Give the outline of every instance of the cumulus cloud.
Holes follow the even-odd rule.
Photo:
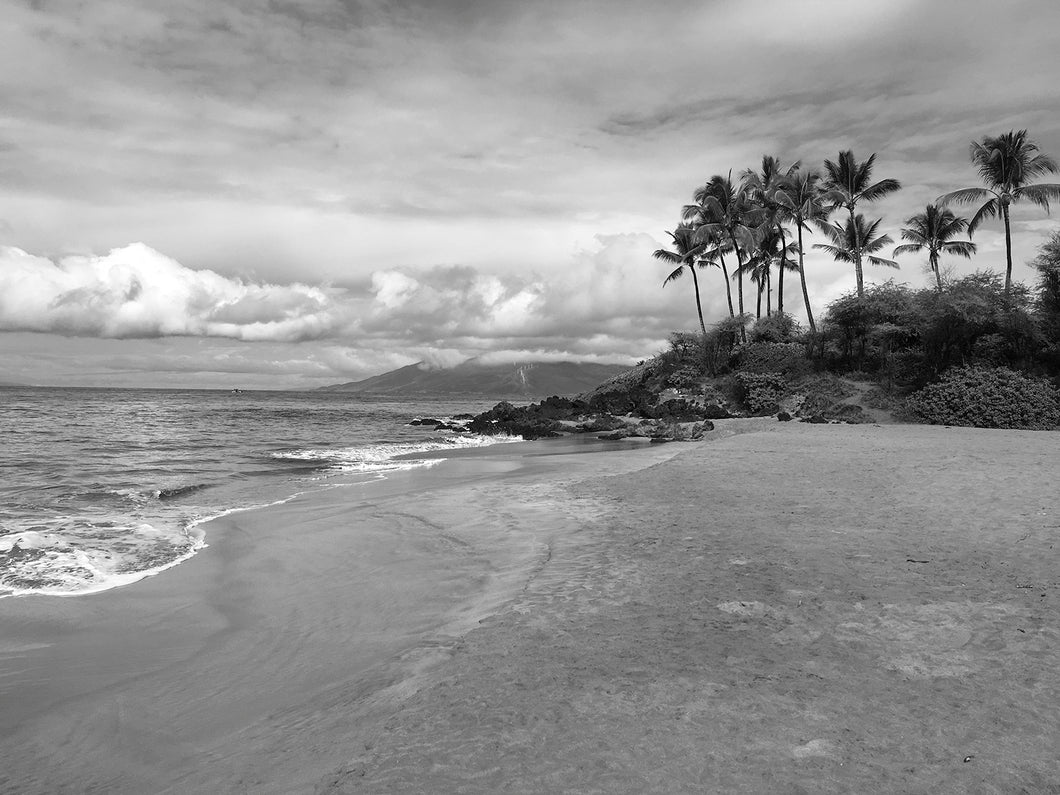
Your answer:
[[[280,285],[251,283],[219,275],[211,270],[193,270],[142,244],[133,244],[100,256],[69,256],[55,261],[14,248],[0,248],[0,330],[31,331],[110,338],[144,338],[166,336],[222,337],[248,341],[296,341],[321,338],[335,331],[339,324],[333,292],[324,288],[299,284]]]

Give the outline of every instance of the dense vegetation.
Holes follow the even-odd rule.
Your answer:
[[[1059,168],[1021,129],[972,143],[970,156],[984,185],[946,193],[909,218],[898,234],[904,242],[888,251],[895,239],[863,212],[875,201],[902,188],[895,179],[873,180],[876,155],[859,162],[849,150],[824,163],[823,173],[796,163],[784,169],[776,157],[764,156],[760,170],[745,170],[739,180],[717,174],[695,191],[672,235],[674,250],[658,250],[654,256],[672,266],[664,285],[691,274],[699,322],[699,334],[673,334],[671,348],[653,363],[657,386],[711,395],[720,389],[747,412],[770,412],[815,377],[848,375],[878,383],[877,396],[907,419],[984,427],[1053,428],[1060,423],[1056,388],[1060,380],[1060,230],[1053,232],[1032,264],[1038,275],[1032,288],[1012,281],[1010,205],[1024,200],[1049,210],[1049,201],[1060,199],[1060,185],[1035,181]],[[813,317],[805,276],[805,233],[815,231],[827,240],[813,246],[854,267],[855,290],[831,303],[819,321]],[[943,257],[974,257],[976,245],[965,238],[991,216],[1003,220],[1007,255],[1004,275],[982,269],[967,277],[946,279]],[[918,290],[893,281],[866,287],[863,267],[897,267],[896,256],[925,254],[934,284]],[[698,270],[718,269],[730,316],[709,330],[702,315]],[[808,328],[801,328],[784,310],[784,273],[798,274]],[[975,205],[971,220],[956,215],[947,205]],[[754,287],[755,313],[747,311],[745,291],[748,282]]]

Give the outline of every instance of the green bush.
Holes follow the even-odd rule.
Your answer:
[[[784,377],[776,373],[758,373],[740,372],[735,375],[740,399],[755,415],[768,414],[777,411],[779,402],[786,392],[786,383]]]
[[[778,313],[758,319],[747,334],[749,341],[754,342],[788,342],[798,333],[798,326],[793,317],[785,313]]]
[[[781,373],[791,376],[803,375],[810,372],[812,364],[807,357],[804,346],[798,343],[766,342],[750,342],[738,347],[736,351],[737,366],[742,371],[754,373]]]
[[[939,382],[930,385],[913,394],[908,401],[909,408],[919,417],[930,423],[973,427],[1040,430],[1060,427],[1060,396],[1048,382],[1028,377],[1006,368],[963,367],[949,370]]]

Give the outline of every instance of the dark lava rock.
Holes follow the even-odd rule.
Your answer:
[[[643,416],[670,422],[695,422],[705,419],[703,407],[683,399],[670,399],[643,410]]]
[[[828,424],[829,421],[823,415],[819,414],[815,414],[804,418],[800,421],[807,423],[816,424]]]
[[[505,400],[491,409],[475,417],[468,423],[467,428],[470,432],[486,435],[497,435],[504,434],[521,436],[526,440],[558,436],[557,430],[561,427],[557,419],[540,414],[536,404],[524,407],[516,407]]]
[[[600,432],[613,431],[625,428],[626,424],[624,421],[609,414],[603,414],[595,417],[590,421],[581,424],[575,429],[580,432]]]
[[[619,440],[631,437],[631,434],[628,430],[624,429],[618,430],[611,433],[603,434],[599,435],[597,438],[601,440]]]
[[[443,421],[433,418],[418,418],[409,422],[408,425],[413,426],[433,425],[437,426],[446,425]]]
[[[729,419],[733,415],[726,409],[718,404],[709,404],[701,408],[701,414],[702,418],[707,420],[722,419]]]
[[[606,413],[618,415],[635,414],[642,416],[649,416],[641,412],[651,409],[655,405],[656,395],[651,390],[639,385],[626,389],[617,389],[593,395],[588,402],[587,406],[588,410],[594,413]]]
[[[791,421],[792,417],[788,412],[782,411],[777,413],[777,420],[784,422]]]

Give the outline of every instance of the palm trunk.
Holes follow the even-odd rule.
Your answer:
[[[784,310],[784,273],[787,265],[786,248],[786,237],[784,231],[783,225],[779,225],[779,230],[781,242],[781,259],[780,268],[778,276],[778,295],[777,310],[778,314],[783,314]]]
[[[767,269],[765,276],[766,298],[766,314],[768,318],[772,315],[771,304],[771,295],[772,291],[771,280],[771,272]]]
[[[730,229],[730,239],[733,245],[738,264],[737,272],[738,292],[738,303],[740,314],[744,314],[743,276],[743,262],[738,244],[734,235]]]
[[[929,258],[930,265],[936,278],[938,292],[943,293],[943,285],[940,272],[938,258],[936,255],[931,255]]]
[[[724,261],[724,256],[719,252],[719,260],[725,283],[727,303],[731,318],[736,316],[735,315],[732,299],[730,279],[729,278],[727,268]]]
[[[696,274],[694,264],[689,266],[691,274],[693,279],[695,294],[698,317],[703,335],[705,338],[707,335],[703,315],[699,287],[698,282],[698,278]]]
[[[738,263],[737,278],[739,312],[742,316],[745,312],[743,282],[744,271],[740,256],[737,254]]]
[[[738,305],[741,319],[745,313],[743,287],[743,262],[738,244],[736,240],[733,232],[729,229],[730,238],[733,244],[738,264],[737,272],[738,292]],[[741,324],[741,342],[746,342],[746,331]]]
[[[761,315],[762,299],[764,284],[764,279],[757,284],[756,320],[761,320]]]
[[[859,237],[853,205],[850,205],[849,212],[854,238],[855,271],[857,292],[859,300],[863,299],[864,294],[863,271],[863,266],[861,252],[861,245]]]
[[[805,276],[802,231],[802,226],[800,222],[797,228],[799,249],[799,271],[807,318],[811,330],[816,334],[816,329],[812,313]]]
[[[1002,207],[1005,230],[1005,235],[1007,266],[1004,293],[1005,300],[1008,302],[1010,298],[1012,270],[1012,262],[1011,239],[1009,208],[1008,203],[1002,200]]]

